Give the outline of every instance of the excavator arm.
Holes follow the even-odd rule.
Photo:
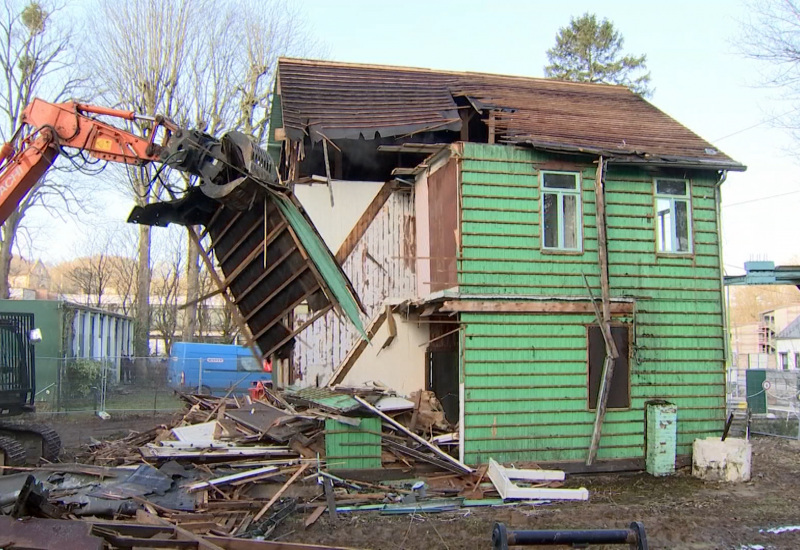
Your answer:
[[[76,150],[100,160],[131,165],[144,165],[151,162],[161,162],[173,168],[200,177],[202,191],[207,195],[240,208],[249,206],[245,195],[237,188],[252,173],[268,184],[274,183],[276,176],[270,161],[255,154],[248,138],[236,132],[228,133],[219,140],[200,131],[182,129],[168,119],[160,116],[149,117],[126,111],[73,102],[52,103],[36,99],[23,110],[20,127],[0,151],[0,225],[5,222],[27,194],[44,175],[64,148]],[[128,121],[144,120],[149,122],[147,136],[141,137],[98,119],[97,115]]]
[[[132,112],[105,108],[73,102],[61,103],[50,103],[36,98],[23,110],[20,126],[10,141],[0,148],[0,224],[4,223],[26,195],[48,170],[63,148],[77,149],[97,159],[126,164],[143,164],[161,159],[160,154],[175,132],[181,131],[174,123],[162,117],[145,117]],[[151,121],[151,129],[148,137],[141,137],[94,118],[90,115],[102,115],[128,121],[142,119]],[[153,140],[160,133],[163,141],[158,144]],[[13,146],[18,139],[19,145]]]

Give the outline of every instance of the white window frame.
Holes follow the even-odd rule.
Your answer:
[[[540,172],[540,201],[541,205],[540,212],[540,232],[541,250],[561,252],[583,252],[583,226],[582,203],[582,180],[580,172],[547,170]],[[557,195],[558,221],[558,243],[557,247],[546,246],[545,233],[545,194],[552,194]],[[576,197],[576,239],[577,247],[569,248],[564,245],[565,233],[564,198],[567,194]],[[558,188],[545,188],[545,174],[570,175],[574,177],[577,186],[574,190]]]
[[[662,254],[690,255],[693,254],[693,230],[692,207],[691,185],[689,179],[669,177],[659,177],[653,179],[654,202],[656,233],[656,247],[657,253]],[[659,215],[658,204],[658,200],[665,200],[669,201],[669,210],[672,215],[673,224],[671,228],[670,243],[673,245],[671,250],[662,249],[661,246],[662,239],[661,234],[662,229]],[[676,202],[684,202],[686,206],[688,241],[688,250],[676,250],[678,242],[677,234],[676,211]],[[666,193],[659,193],[658,184],[661,181],[679,181],[684,183],[686,187],[686,192],[682,195]]]

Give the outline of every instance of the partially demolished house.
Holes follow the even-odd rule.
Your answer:
[[[371,319],[369,345],[331,312],[312,323],[294,352],[296,381],[304,385],[383,383],[406,395],[422,387],[436,393],[459,432],[461,457],[466,463],[584,461],[594,444],[600,464],[644,464],[646,403],[660,399],[677,405],[677,454],[690,455],[692,440],[720,432],[725,410],[725,332],[720,263],[719,190],[727,172],[746,169],[640,97],[621,87],[493,75],[289,59],[279,60],[270,147],[282,172],[352,281]],[[617,354],[606,395],[599,397],[605,358]],[[607,414],[598,413],[598,401],[607,403]],[[295,324],[304,323],[304,312],[296,312]]]

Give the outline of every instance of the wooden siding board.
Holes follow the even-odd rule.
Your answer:
[[[666,397],[678,406],[678,453],[689,453],[693,438],[716,434],[724,417],[723,327],[713,175],[691,178],[694,252],[686,256],[658,254],[655,245],[653,177],[637,168],[613,167],[607,172],[606,195],[609,232],[610,283],[612,296],[636,298],[636,326],[631,363],[631,409],[608,411],[599,458],[642,458],[644,441],[644,403],[651,398]],[[585,460],[594,413],[587,409],[586,325],[594,322],[591,315],[461,313],[465,325],[464,356],[465,404],[465,458],[470,463],[484,462],[491,456],[501,461]],[[594,295],[599,296],[593,188],[594,168],[582,166],[583,254],[574,255],[547,254],[540,251],[539,204],[537,165],[555,158],[545,153],[495,145],[465,144],[462,163],[462,233],[458,280],[462,292],[492,295],[587,296],[582,274],[586,274]]]

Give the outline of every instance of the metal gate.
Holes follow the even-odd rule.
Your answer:
[[[34,324],[34,315],[29,313],[0,313],[0,409],[13,410],[26,404],[33,405],[33,397],[35,393],[34,366],[34,348],[29,337]]]

